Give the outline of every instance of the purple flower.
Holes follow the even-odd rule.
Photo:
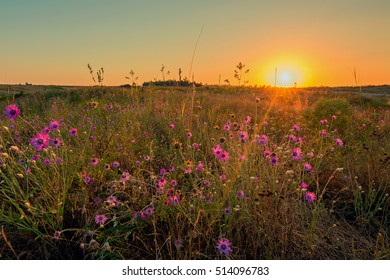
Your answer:
[[[229,153],[227,151],[223,151],[219,154],[218,158],[223,162],[226,162],[230,157]]]
[[[51,143],[49,144],[55,147],[58,148],[60,147],[62,142],[60,138],[52,138],[54,139],[50,139],[49,143]]]
[[[49,140],[50,139],[49,135],[42,133],[38,133],[38,134],[34,136],[34,137],[30,139],[30,141],[32,145],[36,150],[36,151],[40,151],[48,146]]]
[[[110,195],[107,199],[106,201],[111,205],[114,206],[119,206],[120,203],[116,196]]]
[[[71,128],[69,131],[70,135],[73,136],[77,136],[78,132],[77,128]]]
[[[60,126],[60,123],[59,122],[55,120],[51,120],[51,123],[50,121],[49,127],[50,131],[58,130]]]
[[[227,239],[222,238],[218,240],[216,247],[219,251],[220,254],[229,255],[232,251],[233,250],[229,247],[233,244]]]
[[[20,114],[20,109],[14,104],[10,104],[5,108],[4,113],[7,118],[13,120]]]
[[[93,157],[90,161],[90,165],[95,166],[99,163],[99,159],[97,157]]]
[[[311,164],[310,164],[306,162],[303,164],[304,170],[309,171],[313,170],[312,169],[312,168]]]
[[[246,196],[245,195],[244,190],[239,190],[237,193],[237,198],[242,199]]]
[[[292,160],[300,160],[302,157],[302,153],[301,149],[297,148],[294,148],[292,151]]]
[[[306,191],[305,196],[306,201],[310,202],[308,203],[313,203],[316,199],[316,194],[314,192]]]
[[[106,222],[107,218],[104,214],[99,214],[95,216],[95,223],[101,225],[102,225]]]
[[[263,135],[257,135],[256,138],[256,142],[261,145],[264,146],[266,146],[268,142],[268,137],[266,135],[262,134]]]
[[[115,161],[112,163],[112,167],[114,168],[118,168],[120,166],[119,162]]]
[[[343,145],[343,141],[339,138],[337,138],[336,141],[337,146],[342,147]]]
[[[174,246],[175,244],[176,249],[179,249],[183,247],[183,240],[180,238],[176,239],[174,242]]]
[[[248,133],[245,131],[240,131],[238,134],[238,138],[243,142],[247,141],[249,137]]]
[[[307,183],[303,182],[300,184],[300,187],[303,189],[307,189],[308,185]]]
[[[292,128],[294,131],[300,131],[300,129],[299,125],[295,124],[294,124]]]
[[[275,156],[271,156],[270,159],[270,163],[273,165],[277,165],[279,162],[279,158],[278,157],[274,155]]]
[[[199,162],[197,167],[196,170],[197,172],[201,172],[203,170],[204,166],[201,162]]]

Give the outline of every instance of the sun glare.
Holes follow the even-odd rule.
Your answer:
[[[260,73],[265,81],[265,83],[271,86],[282,87],[298,87],[307,86],[310,84],[309,79],[309,72],[305,63],[301,59],[297,59],[279,58],[281,59],[276,59],[264,64],[262,72]]]

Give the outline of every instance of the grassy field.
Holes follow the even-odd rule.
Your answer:
[[[0,258],[5,259],[390,259],[390,225],[389,204],[390,182],[390,122],[389,87],[285,89],[261,88],[203,87],[194,89],[171,87],[129,88],[37,86],[0,86],[0,105],[2,112],[0,120]]]

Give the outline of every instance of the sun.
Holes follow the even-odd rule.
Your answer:
[[[310,84],[309,79],[309,73],[307,65],[304,60],[299,58],[283,57],[278,57],[280,58],[270,60],[266,63],[262,65],[261,69],[259,72],[259,79],[263,81],[263,84],[272,86],[281,87],[298,87],[307,86]]]

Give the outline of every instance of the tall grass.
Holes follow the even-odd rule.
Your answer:
[[[3,230],[0,249],[2,258],[53,259],[321,259],[389,259],[389,223],[388,214],[389,198],[389,128],[386,110],[357,107],[345,99],[331,99],[327,93],[312,93],[295,89],[224,89],[198,88],[196,93],[167,88],[143,88],[136,91],[101,87],[54,95],[48,94],[23,95],[15,100],[2,100],[2,109],[12,103],[19,105],[21,113],[14,121],[1,116],[0,221]],[[31,143],[31,138],[48,126],[52,119],[60,122],[59,130],[47,131],[51,139],[57,138],[63,141],[59,147],[50,145],[38,152]],[[232,252],[225,254],[216,247],[221,238],[230,240]],[[223,160],[214,152],[220,148],[228,154],[229,160]],[[303,154],[293,159],[292,152],[298,149]],[[76,127],[79,133],[73,137],[68,131]]]

